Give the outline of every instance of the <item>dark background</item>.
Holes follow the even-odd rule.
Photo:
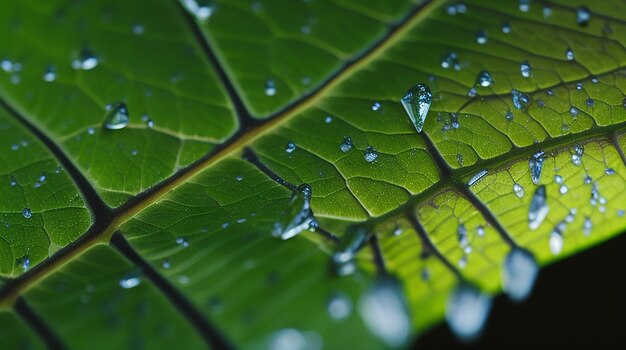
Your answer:
[[[547,348],[559,349],[564,348],[577,348],[600,349],[613,348],[626,349],[626,234],[618,237],[545,268],[541,270],[533,294],[526,302],[519,304],[512,303],[504,296],[497,297],[494,301],[492,312],[482,337],[472,344],[464,344],[457,341],[445,324],[440,325],[420,337],[414,344],[413,348],[426,349],[499,349],[522,348],[528,349]]]

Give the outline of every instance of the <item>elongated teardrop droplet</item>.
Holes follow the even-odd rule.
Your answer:
[[[543,164],[545,160],[545,153],[542,149],[531,156],[529,160],[529,167],[530,171],[531,179],[534,184],[538,184],[540,179],[543,167]]]
[[[411,121],[416,128],[417,132],[421,132],[430,107],[432,102],[432,94],[430,88],[425,84],[418,84],[409,89],[401,100],[401,102],[405,109]]]
[[[503,280],[503,291],[514,301],[519,302],[524,300],[531,294],[538,272],[538,265],[533,255],[529,251],[519,248],[513,248],[505,258],[502,278]]]
[[[105,114],[104,128],[111,130],[121,129],[127,126],[129,122],[129,114],[126,106],[123,102],[119,102],[107,106],[107,110]]]
[[[406,343],[410,335],[411,325],[407,302],[404,297],[401,287],[398,282],[392,279],[384,279],[376,282],[375,285],[362,296],[359,302],[359,311],[365,324],[371,332],[379,338],[390,347],[400,347]]]
[[[274,224],[272,233],[274,237],[279,237],[284,240],[294,237],[304,230],[308,229],[310,224],[313,220],[313,214],[310,208],[310,202],[312,194],[312,188],[307,184],[302,184],[294,192],[287,206],[280,215],[278,219]]]
[[[529,224],[529,228],[533,230],[538,228],[548,214],[549,208],[547,204],[546,192],[545,185],[540,185],[535,192],[532,198],[530,203],[528,216]]]
[[[492,302],[489,296],[482,293],[476,288],[466,284],[462,284],[454,290],[449,297],[447,302],[445,311],[447,323],[454,334],[461,340],[468,341],[475,339],[483,329],[491,309]]]

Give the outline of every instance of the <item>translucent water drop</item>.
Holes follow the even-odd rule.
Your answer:
[[[30,219],[32,216],[32,212],[30,208],[27,207],[22,210],[22,216],[27,219]]]
[[[377,150],[373,147],[372,146],[368,146],[365,150],[364,157],[366,161],[370,163],[375,162],[378,158],[378,154]]]
[[[574,165],[578,166],[582,164],[582,158],[584,154],[584,147],[576,144],[573,150],[573,154],[571,156],[571,160]]]
[[[530,8],[530,0],[519,0],[519,7],[518,7],[521,12],[529,12]]]
[[[528,215],[529,224],[529,228],[533,230],[537,229],[543,221],[547,215],[549,211],[549,207],[547,204],[546,190],[545,185],[540,185],[534,193],[530,203]]]
[[[521,110],[525,108],[528,104],[530,101],[530,97],[527,95],[515,89],[511,89],[512,100],[513,104],[516,109]]]
[[[71,64],[73,69],[80,70],[90,70],[96,67],[99,63],[98,57],[88,50],[84,49],[81,53],[79,58],[73,60]]]
[[[538,265],[534,257],[529,251],[519,248],[513,248],[505,258],[502,278],[503,280],[503,291],[508,295],[511,300],[518,302],[525,300],[530,294],[533,288],[538,272]]]
[[[9,73],[13,72],[13,62],[7,59],[2,59],[0,62],[0,70],[1,68],[4,72]]]
[[[458,267],[461,269],[465,269],[467,266],[467,256],[465,255],[463,255],[459,261],[458,263]]]
[[[585,102],[588,107],[593,107],[595,105],[595,101],[591,98],[588,98]]]
[[[275,332],[271,337],[267,349],[270,350],[322,350],[324,343],[323,339],[318,333],[310,331],[304,332],[299,331],[293,328],[286,328]]]
[[[458,55],[454,52],[450,52],[443,57],[441,63],[441,67],[445,69],[452,67],[456,64],[458,63]]]
[[[120,102],[108,105],[105,113],[104,122],[104,129],[115,130],[121,129],[127,126],[129,122],[129,113],[126,106],[124,102]]]
[[[574,86],[576,86],[576,90],[581,91],[583,89],[583,85],[582,83],[578,83]]]
[[[297,147],[296,147],[295,143],[292,142],[288,142],[285,147],[284,149],[286,153],[290,154],[294,152],[295,151]]]
[[[480,171],[471,178],[468,182],[468,186],[470,187],[477,183],[478,182],[485,176],[487,175],[488,171],[485,169]]]
[[[279,237],[284,240],[289,239],[297,235],[301,232],[309,228],[310,223],[313,219],[313,214],[310,207],[310,203],[312,195],[312,189],[310,185],[306,184],[302,184],[293,193],[287,206],[280,214],[278,219],[274,224],[272,233],[274,237]]]
[[[527,61],[523,61],[520,65],[520,70],[522,77],[527,78],[528,78],[531,76],[532,72],[532,68],[529,62]]]
[[[480,30],[476,35],[476,42],[481,45],[483,45],[487,43],[488,42],[488,38],[486,33],[484,30]]]
[[[567,193],[568,191],[568,187],[564,184],[560,186],[559,191],[561,195],[562,193],[562,195]]]
[[[144,34],[145,33],[145,29],[143,25],[139,23],[135,23],[132,27],[132,33],[135,35],[140,36]]]
[[[212,4],[212,0],[183,0],[182,3],[186,10],[198,20],[204,22],[208,20],[213,14],[215,10],[215,6]]]
[[[556,255],[560,254],[563,248],[564,241],[563,238],[562,234],[558,231],[554,230],[550,235],[549,240],[549,247],[552,254]]]
[[[450,115],[451,127],[454,129],[458,129],[460,126],[460,124],[458,120],[458,115],[455,113],[450,113]]]
[[[46,68],[42,77],[45,82],[52,82],[56,80],[56,70],[54,66],[50,65],[49,64]]]
[[[471,87],[468,91],[467,95],[470,97],[475,97],[477,94],[477,90],[473,87]]]
[[[623,217],[625,213],[625,211],[621,209],[617,211],[617,215],[620,217]]]
[[[17,185],[17,181],[11,174],[10,179],[10,184],[11,186],[15,186]]]
[[[587,26],[590,20],[591,16],[591,14],[588,8],[583,6],[584,7],[579,7],[576,12],[576,20],[578,25],[583,26]]]
[[[545,152],[542,150],[540,150],[534,154],[533,154],[529,160],[529,167],[531,178],[533,184],[538,184],[542,173],[543,166],[545,159]]]
[[[570,48],[568,48],[565,54],[567,62],[568,61],[570,61],[574,60],[574,53],[572,49]]]
[[[502,25],[502,32],[506,34],[510,33],[511,31],[511,27],[509,23],[508,22],[504,22]]]
[[[524,189],[519,183],[515,183],[513,186],[513,191],[518,198],[522,198],[525,194],[525,190]]]
[[[133,288],[137,286],[141,283],[141,279],[138,273],[136,272],[132,272],[127,275],[121,279],[119,281],[119,286],[125,289],[129,289]]]
[[[340,150],[344,153],[346,153],[352,150],[353,148],[353,143],[350,137],[345,137],[341,143],[340,146]]]
[[[457,237],[460,247],[464,247],[468,245],[468,241],[467,232],[465,225],[462,223],[460,223],[457,229]]]
[[[492,304],[491,298],[487,295],[482,293],[476,288],[463,283],[452,292],[447,301],[445,313],[447,323],[456,337],[464,341],[470,341],[476,338],[480,334],[486,323]]]
[[[477,235],[480,237],[484,237],[485,233],[485,229],[483,225],[479,225],[477,228]]]
[[[507,121],[512,121],[514,117],[513,113],[510,110],[506,112],[505,117]]]
[[[265,85],[264,92],[266,96],[273,96],[275,95],[277,91],[274,80],[268,79],[267,81],[266,79]]]
[[[27,256],[23,256],[23,257],[17,260],[18,266],[19,264],[22,270],[22,271],[26,271],[30,268],[31,264],[30,258]]]
[[[605,174],[608,175],[614,175],[616,173],[614,169],[612,168],[607,167],[605,170]]]
[[[589,236],[591,233],[593,224],[592,223],[591,219],[588,217],[586,217],[583,224],[583,233],[585,236]]]
[[[457,14],[457,10],[456,6],[452,4],[447,6],[446,11],[448,15],[455,15]]]
[[[488,87],[492,85],[493,81],[491,75],[488,71],[482,71],[478,73],[475,84],[478,86],[484,87]]]
[[[390,347],[400,347],[406,343],[410,335],[411,327],[411,323],[407,304],[403,295],[401,287],[395,280],[387,279],[377,281],[372,288],[365,293],[359,301],[358,309],[363,321],[369,330],[386,344]]]
[[[546,5],[544,5],[543,10],[543,17],[546,18],[550,17],[552,14],[552,8],[550,6]]]
[[[554,176],[554,182],[557,184],[563,184],[564,180],[562,176],[557,174],[557,175]]]
[[[349,297],[342,293],[334,293],[328,301],[327,308],[328,312],[332,319],[337,320],[343,320],[347,318],[351,314],[352,310],[352,303]]]
[[[572,106],[571,105],[570,112],[571,116],[574,118],[576,118],[579,112],[579,111],[576,107]]]
[[[163,259],[161,264],[163,269],[167,269],[171,268],[171,263],[168,258],[164,259]]]
[[[370,234],[365,228],[361,227],[357,227],[351,229],[342,237],[333,254],[332,258],[335,263],[345,263],[351,261],[354,257],[363,244],[370,238]]]
[[[411,121],[418,132],[421,132],[430,107],[432,102],[432,94],[428,85],[420,83],[409,89],[402,98],[401,102]]]
[[[332,122],[332,117],[330,116],[326,116],[325,119],[325,123],[328,124]]]
[[[177,244],[185,248],[189,247],[190,244],[188,238],[184,237],[179,237],[175,239],[176,244]]]

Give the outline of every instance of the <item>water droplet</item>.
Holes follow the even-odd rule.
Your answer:
[[[532,72],[532,68],[529,62],[527,61],[523,61],[520,65],[520,70],[522,77],[527,78],[528,78],[531,76]]]
[[[557,184],[563,184],[564,179],[563,178],[562,176],[557,174],[557,175],[554,176],[554,182]]]
[[[479,225],[477,228],[477,235],[480,237],[484,237],[485,233],[485,229],[483,225]]]
[[[323,340],[319,334],[315,332],[301,332],[293,328],[285,328],[274,333],[270,338],[267,350],[321,350],[323,347]]]
[[[593,107],[595,104],[595,102],[592,98],[588,98],[586,101],[586,105],[589,107]]]
[[[274,224],[272,233],[274,237],[279,237],[284,240],[289,239],[297,235],[304,230],[308,229],[311,221],[313,218],[313,214],[310,208],[310,202],[312,195],[312,188],[307,184],[302,184],[294,191],[288,204],[284,211],[280,214],[278,219]]]
[[[511,31],[511,27],[509,23],[508,22],[504,22],[502,25],[502,32],[506,34],[510,33]]]
[[[295,143],[291,142],[288,142],[284,149],[286,153],[290,154],[296,150],[296,146]]]
[[[371,332],[379,338],[390,347],[399,347],[405,344],[409,337],[411,329],[411,325],[408,307],[403,295],[401,287],[395,280],[387,279],[377,281],[371,289],[364,293],[359,302],[359,311],[365,324]]]
[[[588,8],[583,6],[584,7],[579,7],[576,12],[576,20],[578,25],[583,26],[587,26],[590,20],[591,16],[591,14]]]
[[[605,174],[608,175],[614,175],[616,173],[614,169],[612,168],[607,167],[605,170]]]
[[[588,217],[586,217],[584,221],[583,228],[583,233],[585,236],[589,236],[591,234],[592,228],[592,222],[590,218]]]
[[[476,42],[481,45],[483,45],[487,43],[488,41],[487,33],[483,30],[480,30],[476,35]]]
[[[452,67],[456,64],[458,63],[458,55],[454,52],[450,52],[443,57],[441,63],[441,67],[445,69]]]
[[[478,73],[476,80],[476,86],[487,87],[491,86],[493,82],[491,75],[488,71],[482,71]]]
[[[266,79],[265,85],[264,92],[266,96],[273,96],[275,95],[277,91],[274,80],[268,79],[267,81]]]
[[[56,80],[56,70],[54,66],[52,65],[48,65],[46,68],[42,77],[45,82],[52,82]]]
[[[141,283],[141,279],[138,273],[139,272],[133,271],[121,279],[119,281],[119,286],[125,289],[129,289],[133,288],[137,286]]]
[[[507,111],[505,115],[505,119],[508,121],[512,121],[514,117],[513,113],[509,110],[510,111]]]
[[[111,130],[116,130],[121,129],[127,126],[129,122],[129,114],[126,106],[123,102],[119,102],[113,104],[107,105],[105,114],[104,123],[104,128]]]
[[[457,238],[459,243],[461,247],[464,247],[468,245],[467,231],[465,225],[462,223],[460,223],[457,229]]]
[[[163,269],[167,269],[171,268],[171,264],[170,260],[166,258],[162,260],[162,264],[161,264]]]
[[[485,176],[487,175],[488,171],[485,169],[480,171],[471,178],[468,182],[468,186],[470,187],[477,183],[479,181]]]
[[[368,146],[365,150],[364,157],[366,161],[370,163],[374,162],[378,159],[378,155],[379,156],[377,151],[374,147],[370,146]]]
[[[184,248],[190,247],[189,246],[189,240],[185,237],[177,237],[175,241],[176,243]]]
[[[524,188],[518,183],[515,183],[513,187],[513,191],[518,198],[522,198],[525,194]]]
[[[532,183],[537,185],[540,179],[543,167],[543,164],[545,160],[545,152],[542,150],[540,150],[533,154],[529,160],[529,166]]]
[[[551,232],[549,239],[549,247],[552,254],[557,255],[562,251],[564,242],[561,232],[555,230]]]
[[[143,25],[139,23],[135,23],[132,27],[132,33],[135,35],[140,36],[144,34],[145,33],[145,29]]]
[[[552,8],[550,6],[546,5],[544,5],[543,10],[543,17],[546,18],[550,17],[552,14]]]
[[[341,239],[335,251],[332,256],[333,261],[340,264],[345,263],[352,260],[357,252],[361,247],[369,238],[370,234],[365,228],[361,227],[357,227],[349,230]]]
[[[332,122],[332,117],[330,116],[326,116],[325,119],[325,123],[328,124]]]
[[[571,160],[574,165],[578,166],[582,164],[582,158],[584,154],[584,147],[577,144],[574,148],[573,151],[574,151],[572,155],[571,156]]]
[[[352,303],[349,297],[342,293],[334,293],[328,301],[327,308],[328,312],[332,319],[337,320],[343,320],[347,318],[351,314],[352,310]]]
[[[198,21],[204,22],[208,20],[213,14],[215,10],[215,6],[212,4],[213,0],[183,0],[182,3],[189,13],[195,17]]]
[[[17,264],[21,266],[22,271],[26,271],[30,268],[31,264],[30,258],[27,256],[23,256],[23,257],[16,260]]]
[[[533,230],[537,229],[543,221],[547,215],[549,211],[549,207],[547,204],[546,190],[545,185],[540,185],[534,193],[530,203],[528,215],[529,224],[529,228]]]
[[[574,60],[574,53],[572,49],[570,48],[568,48],[565,54],[567,62],[568,61],[570,61]]]
[[[340,146],[340,150],[344,153],[346,153],[352,150],[353,148],[353,143],[350,137],[345,137],[341,143]]]
[[[432,100],[432,94],[430,88],[425,84],[420,83],[409,89],[401,100],[401,102],[409,117],[409,118],[418,132],[422,131]]]
[[[576,85],[575,84],[576,90],[581,91],[583,89],[583,85],[582,83],[578,83]]]
[[[505,259],[502,277],[503,281],[503,290],[509,297],[512,301],[520,302],[528,298],[533,288],[539,270],[538,265],[532,253],[524,249],[518,248],[513,248],[509,253]]]
[[[87,49],[83,49],[81,53],[79,58],[73,60],[71,64],[72,68],[79,70],[90,70],[96,67],[99,63],[99,59],[92,52]]]
[[[27,207],[22,210],[22,216],[27,219],[29,219],[31,218],[33,213],[32,212],[30,208]]]
[[[467,260],[467,256],[465,255],[463,255],[460,259],[458,263],[458,267],[461,269],[465,269],[467,265],[468,261]]]
[[[477,90],[473,87],[471,87],[468,91],[467,95],[470,97],[475,97],[477,94]]]
[[[522,12],[529,12],[530,8],[530,0],[519,0],[519,10]]]
[[[475,339],[480,333],[484,327],[490,311],[492,302],[489,296],[480,292],[477,288],[470,286],[466,284],[462,284],[451,293],[447,301],[445,313],[447,322],[454,335],[464,341],[469,341]]]
[[[576,118],[579,112],[579,111],[576,107],[572,106],[571,105],[570,112],[571,116],[574,118]]]
[[[1,68],[4,72],[9,73],[13,72],[13,62],[7,59],[2,59],[0,62],[0,70]]]
[[[562,195],[567,193],[568,191],[568,187],[564,184],[560,186],[559,191],[561,195],[562,193]]]
[[[515,89],[511,89],[512,100],[513,104],[516,109],[521,110],[527,106],[530,101],[530,97],[527,95]]]
[[[380,102],[376,101],[372,104],[371,110],[372,109],[373,111],[377,111],[381,110],[382,106]]]

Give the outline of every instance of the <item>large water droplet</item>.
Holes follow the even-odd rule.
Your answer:
[[[193,15],[196,19],[203,22],[208,20],[213,14],[215,10],[215,6],[212,4],[212,0],[183,0],[182,3],[189,13]]]
[[[530,203],[528,215],[529,224],[529,228],[533,230],[537,229],[543,221],[547,215],[549,211],[549,207],[547,204],[546,190],[545,185],[540,185],[534,193]]]
[[[487,71],[482,71],[478,73],[475,84],[478,86],[484,87],[488,87],[492,85],[493,81],[491,74]]]
[[[136,271],[133,271],[125,276],[121,279],[119,281],[119,286],[125,289],[129,289],[133,288],[137,286],[141,283],[141,279],[139,275]]]
[[[401,102],[407,113],[417,132],[421,132],[430,107],[432,102],[432,94],[430,88],[425,84],[420,83],[409,89],[401,100]]]
[[[379,156],[377,151],[374,147],[370,146],[368,146],[365,150],[364,157],[366,161],[370,163],[374,162],[378,159],[378,155]]]
[[[527,78],[528,78],[531,76],[532,72],[532,68],[529,62],[527,61],[523,61],[520,65],[520,70],[522,77]]]
[[[530,0],[519,0],[519,7],[518,7],[521,12],[529,12],[530,8]]]
[[[372,333],[378,337],[390,347],[398,347],[404,345],[407,341],[410,335],[411,325],[408,307],[402,292],[401,287],[397,281],[389,279],[377,281],[374,286],[363,295],[359,302],[359,311],[365,324]]]
[[[310,224],[313,219],[313,214],[310,208],[310,202],[312,194],[312,188],[307,184],[300,185],[294,192],[288,204],[284,211],[280,214],[279,218],[274,224],[272,233],[274,237],[279,237],[284,240],[291,238],[295,236],[304,230],[308,229]]]
[[[489,296],[481,293],[478,289],[466,284],[462,284],[452,292],[447,301],[445,313],[447,322],[450,328],[455,335],[462,340],[467,341],[475,339],[480,333],[484,327],[490,311],[492,302]]]
[[[539,150],[539,151],[532,155],[529,161],[529,168],[532,182],[535,184],[538,184],[542,173],[543,166],[545,159],[545,153],[543,150]]]
[[[111,104],[106,106],[107,110],[105,113],[104,124],[104,128],[111,130],[116,130],[121,129],[127,126],[129,122],[129,114],[126,105],[122,102]]]
[[[340,146],[340,150],[344,153],[346,153],[352,150],[353,148],[353,143],[350,137],[345,137],[341,143]]]
[[[90,70],[94,68],[98,65],[99,61],[97,57],[90,50],[84,49],[81,53],[79,58],[73,60],[71,64],[73,69],[80,70]]]
[[[343,320],[347,318],[351,314],[352,310],[352,303],[349,297],[342,293],[334,293],[328,301],[327,308],[328,312],[332,319],[337,320]]]
[[[513,104],[516,109],[521,110],[525,108],[528,104],[530,101],[530,97],[527,95],[515,89],[511,89],[512,100]]]
[[[591,14],[588,8],[583,6],[584,7],[579,7],[576,12],[576,20],[578,25],[583,26],[587,26],[590,20],[591,16]]]
[[[533,288],[538,272],[538,266],[534,257],[529,251],[519,248],[513,248],[505,258],[502,279],[503,277],[503,289],[510,299],[519,302],[525,300],[530,294]]]
[[[27,207],[22,210],[22,216],[27,219],[31,218],[32,216],[32,212],[30,208]]]

